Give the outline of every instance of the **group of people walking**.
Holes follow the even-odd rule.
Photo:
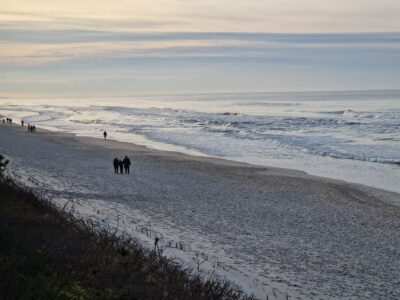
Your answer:
[[[27,127],[27,131],[31,133],[36,133],[36,126],[28,123]],[[21,126],[24,127],[25,121],[23,120],[21,120]]]
[[[27,129],[28,127],[27,131],[31,133],[35,133],[36,131],[36,126],[31,124],[28,124]],[[13,122],[13,119],[11,118],[3,118],[3,121],[2,119],[3,124],[10,124],[10,126]],[[21,126],[24,127],[25,123],[25,121],[23,120],[21,120]]]
[[[35,125],[28,124],[28,132],[35,133],[36,132],[36,128]]]
[[[10,118],[6,118],[4,119],[3,120],[3,124],[7,124],[5,123],[9,124],[12,124],[12,119]]]
[[[123,174],[125,170],[125,174],[129,174],[130,172],[130,168],[131,162],[127,155],[126,157],[122,160],[116,157],[114,158],[113,163],[115,174],[119,174],[117,173]]]

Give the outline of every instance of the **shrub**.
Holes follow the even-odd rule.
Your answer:
[[[5,157],[4,156],[0,154],[0,175],[2,175],[2,174],[6,168],[7,164],[8,166],[9,161],[5,159]]]

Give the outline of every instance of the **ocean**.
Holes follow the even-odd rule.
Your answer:
[[[11,117],[17,122],[21,120],[46,129],[73,133],[79,136],[102,137],[102,132],[106,130],[110,139],[139,144],[158,149],[183,152],[188,154],[210,156],[268,166],[301,170],[313,175],[348,181],[400,193],[400,90],[380,91],[269,93],[199,94],[156,96],[142,96],[107,98],[43,98],[37,99],[0,98],[0,115]]]

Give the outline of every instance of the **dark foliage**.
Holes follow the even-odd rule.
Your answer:
[[[0,177],[2,174],[9,162],[10,161],[6,160],[4,156],[0,154]]]
[[[0,184],[0,299],[250,299],[231,283],[219,280],[213,277],[207,278],[177,265],[172,261],[162,256],[160,252],[144,250],[136,241],[126,237],[118,237],[87,222],[75,219],[67,212],[58,210],[48,200],[40,199],[30,192],[19,187],[9,180],[2,180]]]

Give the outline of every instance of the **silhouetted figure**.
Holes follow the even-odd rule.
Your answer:
[[[36,128],[35,125],[29,124],[28,122],[27,131],[31,133],[35,133],[36,132]]]
[[[159,250],[158,241],[159,243],[159,238],[157,237],[155,237],[154,248],[154,250]]]
[[[117,157],[115,157],[113,161],[114,170],[117,175],[118,173],[119,165],[119,161]]]
[[[103,132],[104,140],[106,140],[107,136],[107,132],[105,131]]]
[[[123,174],[123,170],[124,164],[122,160],[119,160],[118,162],[119,164],[120,174]]]
[[[127,174],[131,173],[130,172],[130,167],[131,163],[129,158],[127,157],[129,156],[125,156],[124,160],[123,161],[125,172]]]
[[[3,124],[7,123],[6,122],[6,121],[3,117]]]
[[[24,127],[24,120],[21,120],[21,126]]]

